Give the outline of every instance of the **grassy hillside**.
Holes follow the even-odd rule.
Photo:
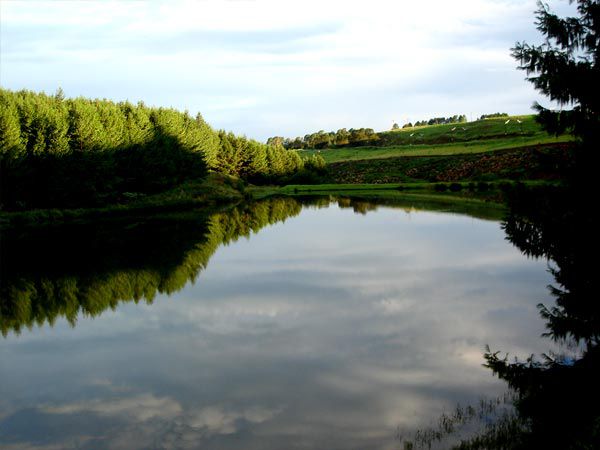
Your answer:
[[[392,131],[378,133],[381,145],[405,145],[417,143],[436,144],[460,141],[468,141],[486,139],[497,137],[514,136],[520,135],[525,136],[530,136],[538,134],[545,134],[535,120],[535,115],[525,115],[478,120],[473,122],[415,127],[408,128]]]
[[[331,181],[335,183],[388,183],[430,181],[454,181],[467,180],[486,181],[502,179],[523,180],[534,179],[557,180],[564,176],[564,171],[568,169],[571,152],[571,144],[563,143],[494,151],[481,154],[441,155],[433,156],[400,156],[383,159],[375,159],[349,160],[330,163],[328,169]]]
[[[522,147],[567,142],[573,139],[570,135],[563,135],[558,137],[550,136],[536,123],[533,116],[514,116],[509,118],[490,119],[461,124],[436,125],[410,128],[401,130],[379,133],[381,138],[377,146],[361,147],[348,147],[317,150],[302,150],[299,154],[304,155],[320,154],[329,163],[344,161],[389,158],[405,156],[446,156],[481,153],[503,149],[512,149]],[[511,121],[505,125],[506,119]]]

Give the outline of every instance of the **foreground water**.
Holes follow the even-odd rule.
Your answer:
[[[458,403],[464,404],[499,395],[507,388],[482,366],[486,343],[521,357],[547,350],[536,305],[549,299],[546,286],[552,281],[545,261],[528,259],[507,241],[499,223],[456,214],[388,207],[343,201],[303,207],[293,200],[276,200],[227,212],[199,217],[191,215],[156,222],[78,227],[14,236],[5,245],[3,276],[0,351],[0,447],[5,448],[247,448],[399,448],[397,435],[426,425]]]

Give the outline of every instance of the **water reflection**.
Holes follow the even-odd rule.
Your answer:
[[[543,262],[526,259],[506,241],[498,223],[463,216],[381,207],[364,215],[353,212],[373,209],[344,200],[325,209],[329,199],[304,208],[295,200],[277,200],[224,213],[139,224],[129,230],[121,226],[99,232],[94,250],[73,232],[64,233],[74,244],[59,262],[38,256],[35,271],[26,261],[3,269],[11,289],[3,290],[2,325],[8,336],[0,342],[0,444],[7,448],[293,448],[393,448],[396,426],[417,427],[436,416],[442,408],[505,389],[481,367],[484,344],[492,342],[509,351],[524,355],[543,349],[535,305],[544,295],[549,278]],[[32,306],[22,313],[15,292],[19,284],[36,287],[26,297]],[[11,247],[33,256],[37,246],[23,238]],[[70,282],[74,287],[68,302],[61,295],[43,296]],[[221,247],[268,224],[274,224],[249,238]],[[23,325],[54,322],[24,333]],[[82,255],[92,255],[98,261],[86,264]],[[74,330],[62,316],[79,324]],[[153,304],[126,300],[153,299]],[[47,303],[50,313],[40,313]],[[86,316],[103,312],[93,320]]]
[[[218,247],[249,235],[268,225],[298,214],[302,206],[293,199],[273,199],[226,212],[213,214],[199,213],[180,214],[131,223],[119,221],[33,229],[25,233],[15,229],[5,231],[3,237],[1,274],[3,282],[0,288],[0,330],[5,337],[10,329],[18,333],[23,327],[55,322],[57,317],[64,316],[73,326],[80,314],[94,317],[109,308],[115,309],[120,302],[144,300],[150,304],[157,294],[172,294],[196,279]]]
[[[592,261],[592,249],[587,241],[595,233],[594,219],[576,207],[582,193],[570,188],[518,189],[509,197],[511,209],[504,226],[508,239],[525,254],[549,259],[554,282],[549,288],[555,302],[538,305],[546,324],[546,336],[562,344],[560,353],[547,353],[542,359],[512,362],[496,353],[489,353],[487,357],[490,368],[514,390],[518,396],[517,407],[519,419],[509,436],[502,437],[505,448],[597,448],[600,443],[600,390],[598,383],[600,376],[600,307],[593,286],[595,267]]]

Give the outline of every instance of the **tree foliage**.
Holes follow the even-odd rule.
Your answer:
[[[595,224],[590,214],[579,208],[579,202],[590,194],[590,179],[585,175],[562,187],[530,189],[518,188],[508,193],[510,211],[503,225],[509,240],[529,256],[546,258],[552,262],[549,270],[556,282],[548,288],[555,299],[554,306],[538,305],[547,329],[545,335],[562,344],[564,354],[544,354],[541,360],[531,357],[524,361],[509,361],[508,357],[489,351],[485,356],[489,368],[512,388],[517,396],[515,404],[521,429],[507,441],[498,443],[496,448],[553,448],[576,449],[598,448],[600,441],[600,387],[600,307],[593,283],[595,268],[588,261],[594,256],[586,238],[591,239],[595,231]],[[537,28],[546,37],[542,46],[519,43],[511,50],[529,79],[540,92],[563,106],[573,106],[570,110],[552,111],[537,104],[538,120],[547,131],[555,134],[570,131],[581,139],[574,162],[586,168],[587,175],[591,174],[590,154],[597,148],[599,127],[598,118],[599,96],[596,86],[600,78],[598,73],[600,6],[599,1],[577,0],[578,17],[559,18],[540,1],[536,15]],[[476,446],[466,446],[462,448],[481,448]]]
[[[435,125],[457,123],[463,123],[468,121],[466,115],[454,115],[447,117],[436,117],[425,120],[418,121],[414,123],[414,126],[420,126]]]
[[[280,182],[303,169],[303,161],[296,152],[287,150],[279,143],[264,144],[223,131],[214,131],[199,114],[193,117],[187,113],[168,108],[150,108],[143,103],[117,102],[81,98],[65,99],[61,89],[53,96],[24,90],[16,92],[0,89],[0,168],[1,172],[0,201],[3,208],[10,210],[36,208],[91,207],[120,202],[126,193],[152,194],[170,189],[187,180],[203,177],[207,171],[213,171],[255,182]]]
[[[570,110],[553,111],[535,103],[534,108],[539,112],[539,122],[551,133],[559,134],[569,130],[586,140],[597,139],[599,126],[600,92],[597,88],[600,72],[598,61],[600,54],[600,3],[596,0],[577,0],[578,17],[561,18],[551,12],[546,4],[539,2],[536,17],[537,28],[545,37],[545,42],[540,45],[533,45],[522,42],[517,43],[511,53],[519,61],[519,69],[524,70],[537,90],[562,106],[573,106]]]
[[[586,256],[591,257],[589,247],[580,237],[594,234],[592,218],[577,217],[571,191],[563,188],[549,188],[528,189],[518,188],[509,193],[510,212],[503,224],[508,239],[526,255],[553,261],[550,270],[556,283],[548,288],[555,299],[555,306],[538,305],[547,329],[546,336],[575,350],[564,354],[548,354],[539,359],[532,356],[524,361],[510,361],[507,356],[489,350],[486,355],[487,365],[514,390],[517,396],[516,405],[520,423],[525,426],[510,445],[505,442],[504,448],[594,448],[600,438],[600,391],[597,381],[600,376],[600,308],[592,282],[594,267],[586,262]],[[550,430],[561,430],[558,434],[547,432]]]
[[[479,120],[484,120],[488,119],[505,117],[509,117],[509,115],[508,113],[504,113],[496,112],[498,113],[484,114],[479,117]]]
[[[281,145],[287,149],[318,149],[367,146],[389,145],[389,132],[376,132],[371,128],[342,128],[335,131],[327,132],[323,130],[292,139],[279,136],[272,137],[267,140],[267,145]],[[416,122],[414,126],[421,126],[443,124],[466,122],[468,118],[464,115],[455,115],[448,117],[440,117]],[[394,123],[391,131],[397,131],[401,129],[397,123]],[[404,128],[413,127],[412,122],[401,126]]]
[[[379,135],[373,129],[369,128],[348,129],[344,128],[335,131],[328,132],[321,130],[312,134],[308,134],[303,137],[297,137],[293,139],[276,136],[268,139],[266,144],[271,144],[275,143],[282,146],[287,149],[322,149],[336,147],[375,145],[379,139]]]

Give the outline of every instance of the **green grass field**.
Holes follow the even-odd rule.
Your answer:
[[[494,137],[501,137],[513,135],[527,135],[544,134],[536,120],[534,115],[516,116],[478,120],[473,122],[415,127],[378,133],[382,145],[404,145],[421,143],[432,144],[459,141],[479,140]]]
[[[510,118],[511,123],[505,125],[507,118],[482,120],[463,124],[435,125],[411,128],[397,131],[380,133],[381,138],[380,145],[374,146],[337,148],[320,150],[310,149],[300,151],[301,156],[307,156],[318,153],[329,163],[344,161],[388,158],[402,156],[444,156],[481,153],[498,150],[572,141],[571,135],[550,136],[541,129],[532,116],[515,116]],[[521,120],[520,125],[516,120]]]
[[[518,182],[528,185],[559,184],[569,167],[574,143],[571,135],[551,136],[541,129],[534,116],[518,116],[507,118],[489,119],[463,124],[436,125],[379,133],[380,139],[376,146],[301,150],[302,155],[321,154],[327,162],[327,173],[322,178],[322,184],[306,185],[290,185],[282,187],[249,187],[245,193],[254,198],[282,195],[300,197],[323,197],[348,198],[379,203],[388,203],[440,210],[467,212],[471,215],[497,219],[503,214],[503,187]]]
[[[397,145],[385,147],[361,147],[319,150],[306,150],[300,152],[302,156],[320,153],[328,164],[343,161],[388,158],[402,156],[447,156],[482,153],[499,150],[554,143],[568,142],[572,140],[572,136],[564,135],[559,137],[547,136],[533,136],[511,137],[503,139],[494,139],[456,143],[431,145],[424,144],[403,146]]]
[[[490,151],[485,153],[426,156],[401,156],[385,158],[355,159],[329,163],[327,167],[329,178],[323,182],[344,184],[355,183],[369,183],[373,184],[388,183],[430,181],[490,181],[502,179],[523,180],[539,179],[546,180],[554,180],[562,178],[568,169],[572,152],[572,144],[567,143],[547,144],[542,146],[524,147],[505,150]]]

